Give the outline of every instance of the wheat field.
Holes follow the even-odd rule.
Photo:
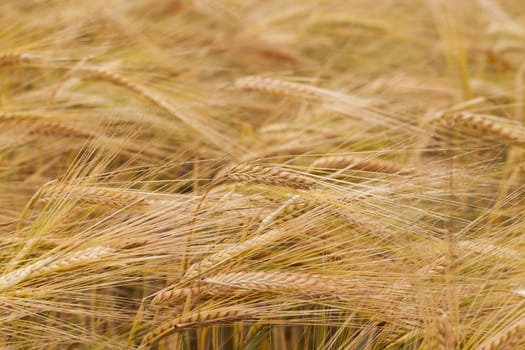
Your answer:
[[[427,349],[525,349],[525,3],[521,0],[267,0],[1,0],[0,11],[0,349],[145,349],[174,350]]]

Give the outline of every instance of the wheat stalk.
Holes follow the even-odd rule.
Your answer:
[[[175,332],[179,332],[189,328],[204,327],[216,324],[225,323],[229,323],[241,320],[252,319],[256,317],[259,313],[257,310],[239,307],[227,307],[206,311],[195,312],[185,316],[181,316],[173,320],[166,322],[155,328],[143,337],[142,341],[138,349],[143,350],[149,347],[162,338],[171,333]]]
[[[311,179],[304,176],[286,171],[278,167],[264,167],[259,165],[243,164],[239,164],[232,167],[226,172],[225,176],[236,182],[261,184],[307,190],[311,189],[315,186],[315,182]]]
[[[493,337],[488,340],[477,348],[477,350],[500,350],[512,348],[520,341],[523,336],[525,332],[525,320],[521,319],[500,332]]]
[[[27,54],[14,52],[2,52],[4,53],[0,53],[0,66],[16,65],[19,64],[23,63],[27,63],[31,61],[31,56]]]
[[[439,350],[454,350],[455,346],[454,332],[448,314],[444,313],[437,321],[437,331],[436,335],[437,347],[435,347]]]
[[[54,136],[74,137],[85,138],[89,138],[91,134],[73,127],[56,122],[45,120],[46,116],[26,113],[22,113],[0,112],[0,123],[31,123],[33,127],[29,129],[29,135]]]
[[[71,254],[63,258],[58,255],[53,255],[31,264],[17,269],[6,274],[0,277],[0,292],[4,291],[20,283],[29,277],[33,277],[54,271],[66,269],[78,264],[91,262],[111,253],[112,253],[116,250],[106,247],[100,246],[98,247],[91,247]]]
[[[205,277],[200,280],[198,286],[183,288],[178,288],[171,286],[159,291],[151,301],[151,306],[169,305],[186,300],[187,297],[210,296],[215,296],[242,290],[255,290],[261,292],[288,293],[292,293],[311,298],[330,297],[333,299],[339,299],[337,292],[341,292],[341,288],[331,281],[324,280],[319,277],[305,273],[292,273],[276,272],[254,271],[241,271],[241,272],[217,274],[210,277]],[[200,285],[200,283],[206,283],[206,285]]]
[[[181,288],[177,288],[174,286],[170,286],[163,289],[156,293],[154,298],[151,300],[151,306],[168,305],[185,300],[189,297],[193,297],[200,296],[203,292],[207,292],[209,288],[202,288],[198,286],[194,287]]]
[[[250,76],[241,78],[235,81],[234,86],[238,89],[248,91],[257,91],[273,95],[280,96],[299,97],[314,101],[322,101],[324,97],[322,90],[311,86],[295,83],[259,76]]]
[[[174,116],[179,118],[184,121],[186,121],[175,108],[169,103],[146,88],[114,72],[98,67],[87,67],[79,69],[80,77],[85,80],[98,80],[105,81],[124,88],[136,93],[163,110]]]
[[[276,217],[282,218],[291,215],[296,216],[304,212],[304,210],[313,206],[313,203],[309,201],[297,201],[297,198],[294,198],[294,200],[284,204],[280,209],[278,214],[272,217],[273,220]],[[264,214],[258,214],[258,219],[260,219],[262,225],[265,221],[268,221],[268,216]]]
[[[366,171],[404,175],[416,173],[415,169],[403,167],[402,165],[389,161],[377,159],[368,159],[348,155],[344,156],[329,156],[320,158],[311,163],[310,167],[314,168],[331,169],[356,169]]]
[[[45,118],[45,116],[32,114],[28,113],[5,112],[0,112],[0,122],[22,122],[20,121],[27,122],[25,121],[31,122]]]
[[[88,138],[92,135],[86,132],[73,127],[61,124],[56,122],[46,121],[41,121],[39,120],[34,128],[30,129],[29,134],[32,135],[37,135],[49,137],[61,136],[64,137]]]
[[[452,127],[458,126],[466,129],[470,129],[479,132],[480,134],[492,137],[506,144],[510,144],[522,147],[525,147],[525,133],[515,131],[509,127],[501,125],[488,119],[487,116],[464,112],[459,113],[440,113],[432,119],[432,122],[441,124],[445,126]]]
[[[212,268],[220,265],[220,264],[246,252],[255,249],[263,247],[280,239],[286,234],[279,230],[275,229],[253,237],[241,243],[233,244],[228,247],[217,252],[205,258],[201,261],[189,267],[184,275],[185,280],[191,279],[201,274],[206,272]]]
[[[54,196],[57,193],[64,193],[64,198],[75,200],[81,203],[89,205],[98,205],[117,208],[130,207],[132,206],[139,207],[146,205],[144,197],[136,194],[116,189],[97,187],[75,186],[59,185],[43,191],[41,198],[43,200],[48,200],[52,198],[63,198]]]
[[[319,297],[326,296],[337,297],[337,292],[341,290],[337,285],[330,281],[324,280],[320,277],[305,273],[265,272],[267,271],[240,271],[240,272],[216,274],[211,277],[203,277],[202,282],[225,287],[228,289],[234,288],[239,289],[247,289],[268,292],[292,292],[311,297]]]

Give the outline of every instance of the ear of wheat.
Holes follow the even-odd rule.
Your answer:
[[[228,178],[236,182],[240,182],[261,184],[307,190],[314,188],[315,182],[311,179],[302,175],[292,173],[278,167],[264,167],[259,165],[243,164],[238,164],[229,169],[225,175]]]
[[[415,169],[409,167],[405,167],[399,164],[389,161],[377,159],[369,159],[346,155],[347,156],[335,156],[323,157],[316,160],[311,164],[311,168],[334,169],[354,169],[372,172],[387,173],[404,175],[416,173]]]
[[[189,328],[202,327],[206,327],[214,324],[229,323],[242,320],[252,319],[256,318],[259,313],[257,310],[239,307],[226,307],[224,308],[190,313],[189,315],[179,317],[175,319],[162,324],[154,329],[145,336],[143,338],[139,350],[145,350],[159,340],[169,334],[175,332],[179,332]]]
[[[65,198],[74,200],[87,205],[98,205],[116,208],[131,207],[140,208],[147,205],[144,197],[136,194],[116,189],[97,187],[79,186],[57,185],[44,190],[41,197],[42,200],[48,200],[52,198]],[[65,196],[56,196],[57,193],[63,193]]]
[[[155,297],[151,300],[151,306],[169,305],[177,303],[185,300],[189,297],[195,297],[200,296],[203,292],[207,292],[207,289],[204,289],[199,286],[193,287],[181,288],[177,288],[174,286],[170,286],[163,289],[156,293]]]
[[[159,96],[155,94],[145,87],[138,84],[114,72],[98,67],[85,67],[78,70],[80,77],[85,80],[98,80],[105,81],[129,90],[144,98],[154,105],[179,118],[185,122],[185,118],[181,116],[179,112],[170,104]]]
[[[472,130],[486,136],[495,138],[503,143],[508,144],[525,147],[525,132],[519,132],[506,126],[497,123],[482,115],[464,112],[459,113],[442,113],[433,118],[431,122],[450,127],[459,127]]]
[[[56,136],[78,138],[89,138],[92,134],[77,128],[57,122],[46,120],[46,115],[41,115],[29,113],[0,112],[0,123],[9,123],[29,125],[31,126],[28,130],[28,135],[44,136],[51,137]]]
[[[11,52],[4,52],[0,53],[0,67],[2,66],[15,65],[25,63],[27,63],[31,61],[31,56],[27,54],[23,53]]]
[[[50,137],[54,137],[61,136],[59,137],[82,138],[88,138],[92,135],[82,130],[56,122],[46,121],[39,121],[35,123],[34,127],[29,130],[29,135],[34,135]]]
[[[114,252],[114,249],[106,247],[92,247],[71,254],[64,257],[53,255],[31,264],[12,271],[0,277],[0,291],[4,291],[16,285],[29,278],[55,271],[70,268],[73,266],[91,262]]]
[[[322,101],[324,97],[320,89],[311,86],[295,83],[265,77],[255,76],[251,76],[238,79],[234,84],[237,89],[248,91],[258,91],[269,94],[279,96],[285,96],[298,97],[314,101]]]
[[[285,232],[275,229],[261,234],[257,234],[253,237],[241,243],[234,244],[211,255],[205,258],[201,261],[189,267],[184,276],[184,280],[190,280],[203,273],[205,273],[211,269],[218,266],[222,263],[253,249],[259,249],[264,247],[267,245],[277,241],[285,236]]]
[[[493,337],[488,340],[477,348],[477,350],[494,350],[513,349],[517,344],[523,337],[525,333],[525,320],[521,319],[508,327],[504,329]]]
[[[290,293],[304,297],[311,298],[328,298],[336,300],[340,299],[338,292],[341,293],[344,289],[335,284],[334,281],[329,281],[320,277],[304,273],[291,273],[275,272],[253,271],[242,271],[233,273],[216,274],[209,277],[204,277],[199,281],[199,285],[186,288],[177,288],[173,286],[164,289],[158,292],[152,300],[151,306],[169,305],[184,301],[188,296],[192,297],[203,296],[208,297],[234,293],[235,292],[247,292]]]
[[[229,288],[243,289],[270,292],[293,292],[304,296],[317,297],[328,296],[337,297],[337,292],[342,289],[332,281],[324,280],[320,277],[304,273],[291,273],[277,272],[255,271],[242,271],[238,272],[217,274],[209,277],[203,277],[202,282],[218,286],[223,286]]]
[[[437,339],[437,350],[454,350],[455,346],[455,339],[453,329],[448,314],[444,313],[437,321],[437,329],[436,333]]]

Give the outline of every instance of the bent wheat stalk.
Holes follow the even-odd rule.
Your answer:
[[[206,311],[195,312],[185,316],[181,316],[175,319],[162,324],[144,336],[138,350],[145,350],[162,338],[171,333],[175,332],[179,332],[189,328],[204,327],[216,324],[225,323],[229,323],[237,321],[256,318],[259,313],[257,310],[253,309],[238,307],[227,307],[218,309]]]
[[[476,131],[483,135],[495,138],[502,143],[525,147],[525,132],[518,132],[506,126],[500,125],[491,120],[487,119],[487,116],[471,113],[464,112],[460,113],[440,113],[430,121],[433,123],[438,123],[445,126],[451,127],[456,126]]]
[[[129,90],[141,96],[153,104],[169,113],[170,114],[186,122],[185,118],[169,103],[146,88],[114,72],[109,71],[105,69],[97,67],[88,68],[82,68],[78,71],[81,78],[85,80],[98,80],[105,81]]]
[[[186,300],[189,297],[195,297],[199,296],[203,293],[207,292],[211,289],[207,288],[195,287],[177,288],[173,286],[170,286],[158,292],[152,300],[150,306],[169,305]]]
[[[184,288],[176,288],[173,286],[163,289],[152,299],[151,306],[168,306],[186,300],[187,297],[195,298],[200,296],[204,296],[208,297],[229,294],[233,292],[248,292],[252,291],[274,293],[292,293],[309,298],[328,298],[340,300],[338,293],[343,290],[332,281],[325,280],[316,276],[304,273],[264,272],[266,271],[241,271],[241,272],[217,274],[210,277],[205,277],[199,281],[202,285]]]

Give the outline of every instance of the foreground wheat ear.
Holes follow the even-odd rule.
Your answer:
[[[260,292],[288,294],[316,299],[331,299],[340,300],[339,293],[345,290],[333,281],[326,280],[318,276],[302,273],[294,273],[255,271],[241,271],[233,273],[223,273],[202,277],[197,286],[185,288],[178,288],[174,286],[169,287],[158,292],[152,300],[151,305],[156,307],[164,305],[168,306],[183,301],[188,297],[194,298],[199,296],[206,297],[215,297],[236,292]]]
[[[498,140],[502,143],[525,147],[525,128],[523,125],[519,128],[512,128],[507,126],[501,125],[487,118],[491,116],[488,116],[464,112],[458,113],[440,113],[433,118],[431,122],[451,127],[456,127],[473,130],[485,136],[491,137]]]
[[[21,267],[0,277],[0,292],[4,291],[13,287],[26,279],[52,272],[71,268],[82,264],[86,264],[97,260],[115,252],[114,249],[106,247],[93,247],[63,256],[52,255],[27,266]]]
[[[31,62],[31,55],[25,54],[26,53],[12,52],[0,52],[0,67],[5,66],[22,64]]]
[[[236,182],[254,183],[274,186],[289,187],[289,188],[306,190],[313,189],[316,185],[315,181],[305,176],[299,174],[295,174],[278,167],[267,167],[258,165],[246,164],[238,164],[228,169],[224,176]]]
[[[186,316],[182,316],[162,324],[154,329],[143,337],[141,344],[138,349],[143,350],[147,349],[156,342],[170,333],[183,331],[189,328],[201,327],[205,327],[216,324],[228,324],[237,321],[255,319],[260,312],[256,309],[244,308],[241,305],[236,307],[229,307],[206,311],[197,311]]]
[[[488,350],[511,349],[515,349],[522,340],[525,334],[525,320],[522,319],[509,326],[488,340],[477,348],[479,350]]]

